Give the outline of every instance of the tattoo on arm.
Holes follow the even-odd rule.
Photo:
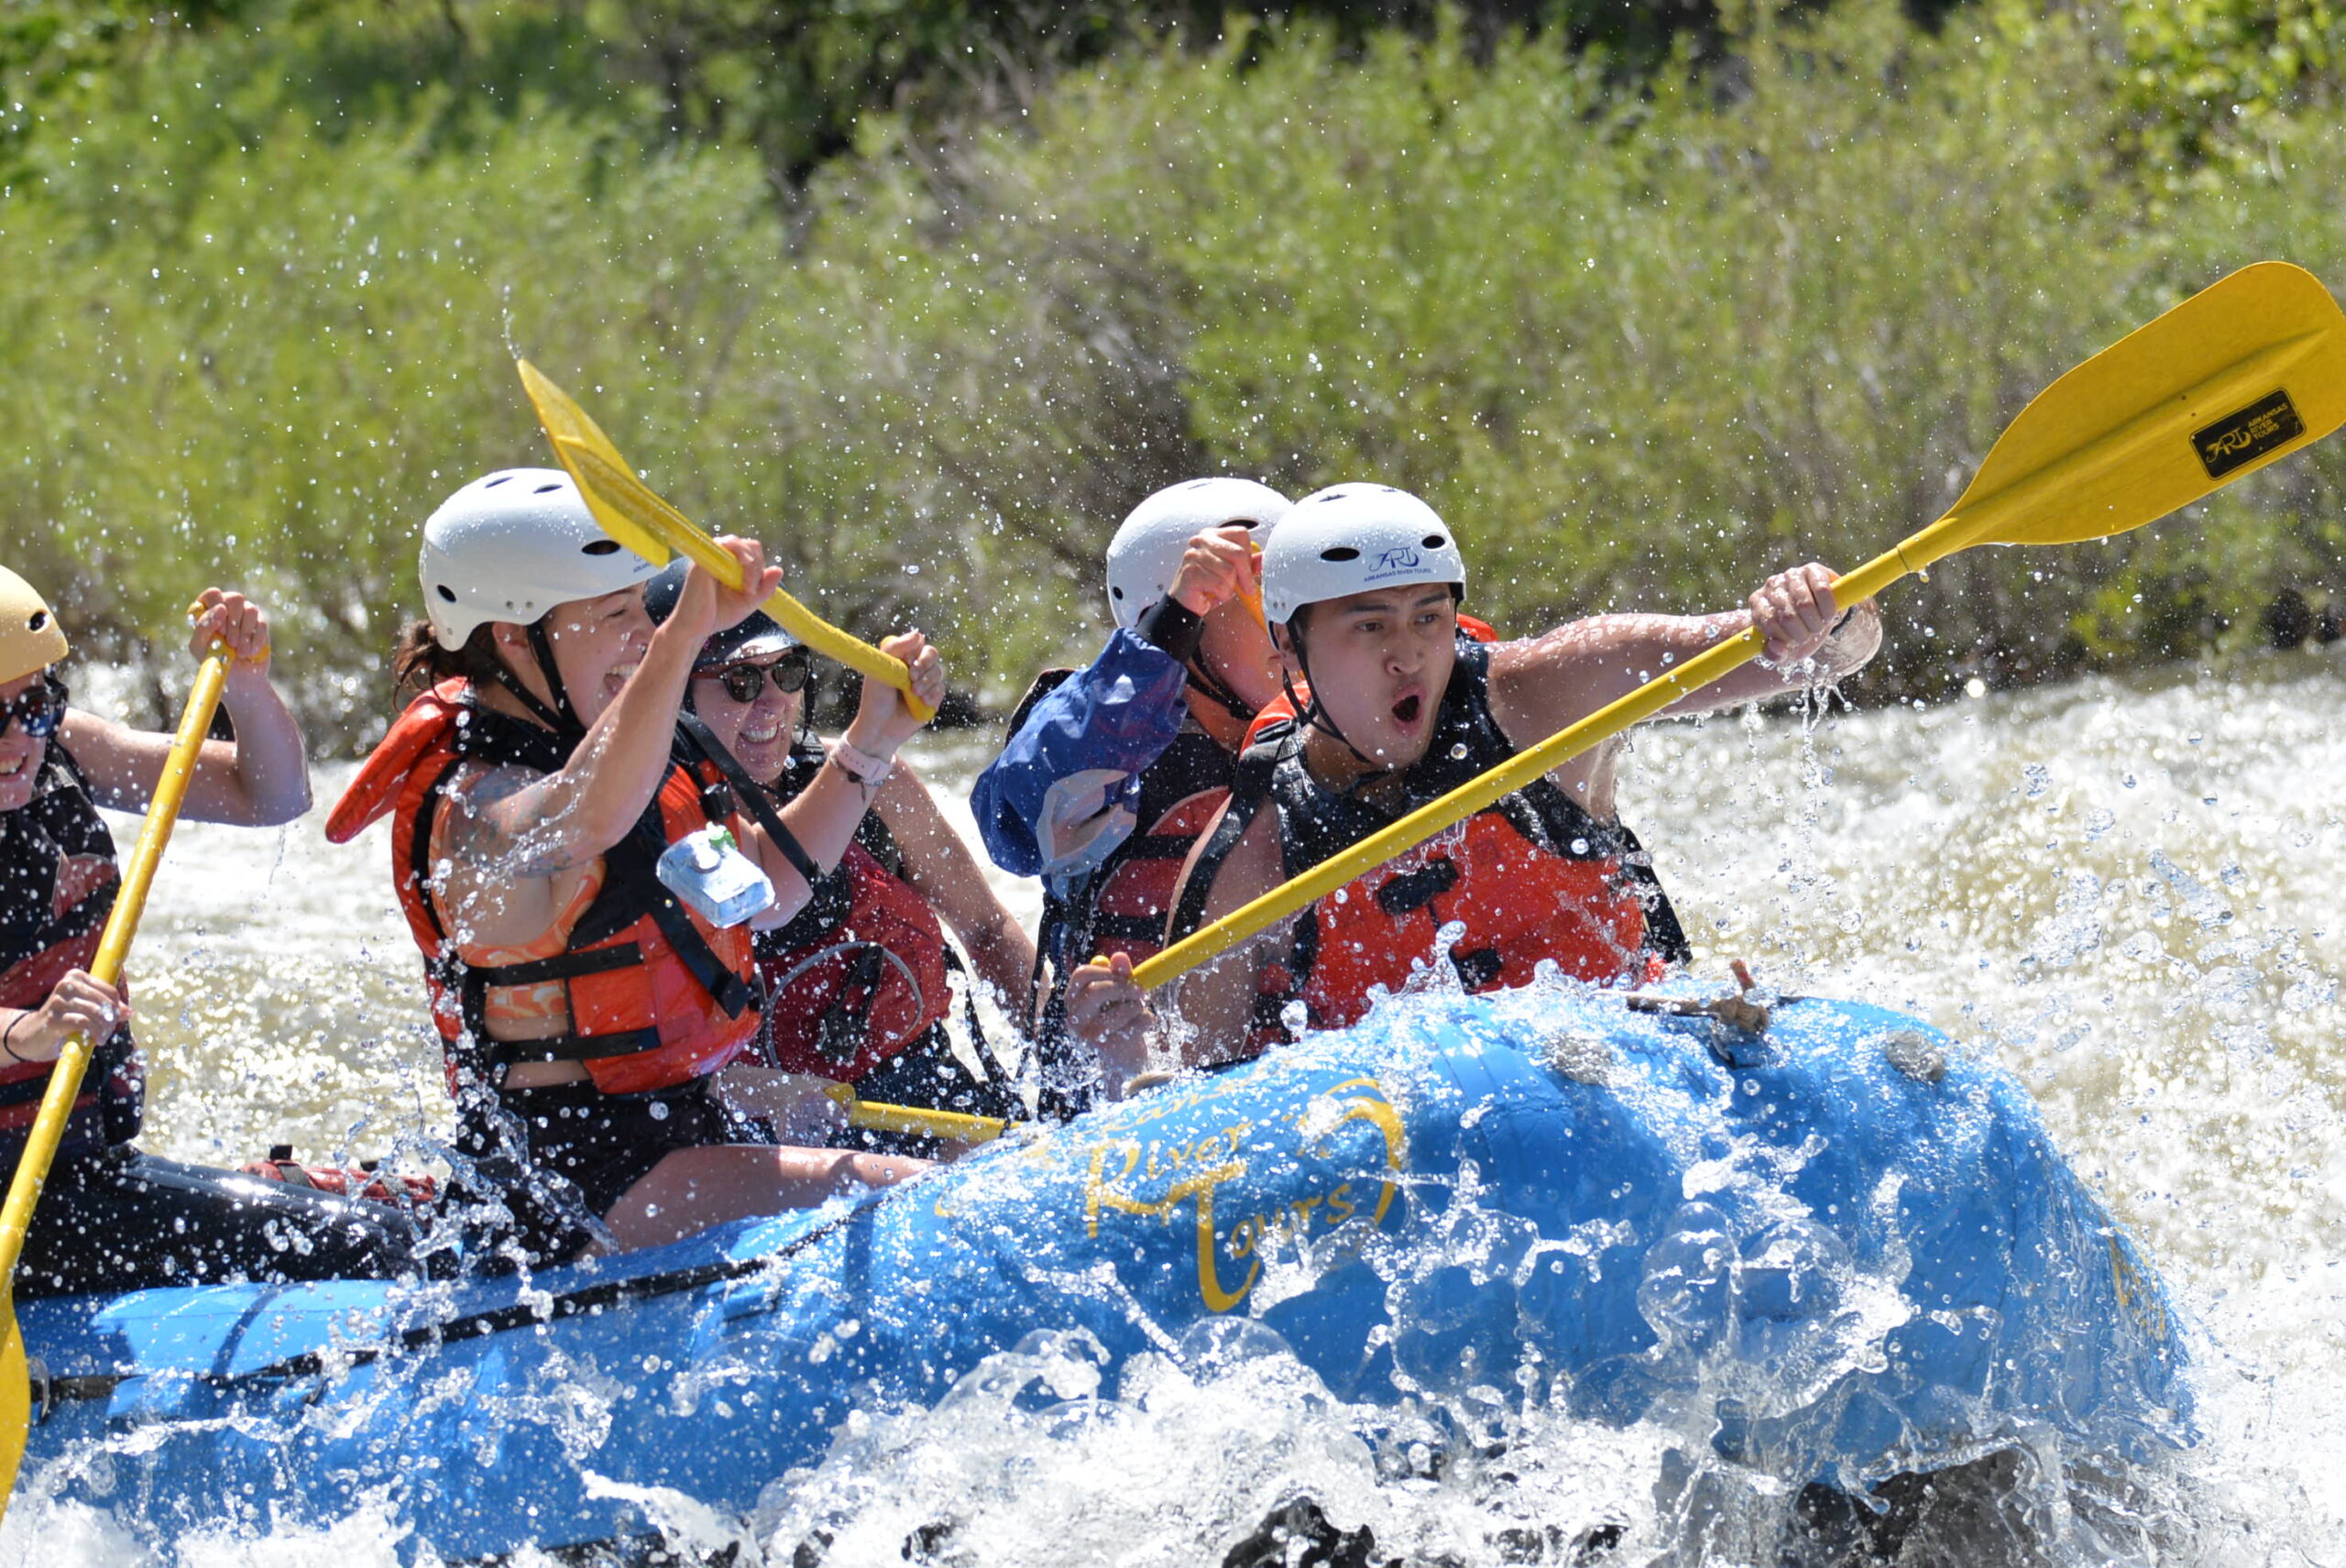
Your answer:
[[[450,793],[446,803],[451,815],[445,844],[449,855],[483,879],[496,881],[543,878],[576,865],[582,860],[563,821],[568,804],[552,777],[515,766],[488,769],[466,785]]]

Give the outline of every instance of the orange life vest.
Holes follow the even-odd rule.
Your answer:
[[[1300,1001],[1309,1028],[1342,1028],[1365,1014],[1372,987],[1398,988],[1435,955],[1440,931],[1453,921],[1464,928],[1444,954],[1469,992],[1521,986],[1542,960],[1551,960],[1568,976],[1593,982],[1643,981],[1688,954],[1681,929],[1635,836],[1621,824],[1599,822],[1544,776],[1396,860],[1374,869],[1310,906],[1284,957],[1264,967],[1255,1001],[1253,1036],[1257,1048],[1288,1036],[1288,1010]],[[1172,925],[1176,938],[1198,929],[1214,875],[1266,801],[1277,812],[1285,876],[1291,878],[1515,754],[1488,707],[1488,647],[1469,630],[1459,640],[1457,660],[1423,758],[1403,774],[1405,804],[1390,817],[1324,789],[1304,767],[1301,729],[1291,724],[1273,728],[1242,759],[1233,803],[1200,856]]]
[[[0,815],[0,1008],[38,1008],[67,972],[90,967],[120,885],[114,842],[80,770],[59,737],[51,737],[27,806]],[[118,1030],[93,1053],[65,1133],[65,1147],[126,1142],[137,1133],[143,1108],[143,1073],[127,1028]],[[12,1168],[48,1086],[53,1064],[0,1059],[0,1173]]]
[[[714,1072],[740,1053],[757,1032],[759,1018],[748,928],[715,929],[659,885],[652,867],[664,847],[709,824],[699,779],[674,764],[631,833],[601,857],[601,884],[560,935],[562,950],[543,959],[496,966],[467,962],[440,920],[430,893],[433,824],[447,778],[464,760],[516,764],[550,773],[565,764],[567,748],[550,732],[486,707],[463,680],[450,680],[415,698],[367,759],[328,817],[327,838],[344,843],[380,817],[391,814],[394,886],[425,963],[433,1021],[446,1046],[452,1092],[469,1078],[494,1086],[505,1067],[525,1061],[580,1060],[603,1093],[633,1093],[674,1087]],[[489,992],[558,984],[567,1003],[568,1033],[547,1039],[496,1040],[487,1034]]]

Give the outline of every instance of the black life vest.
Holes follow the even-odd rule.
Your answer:
[[[1036,1018],[1036,1047],[1041,1069],[1037,1115],[1062,1121],[1089,1108],[1097,1092],[1097,1065],[1091,1048],[1076,1040],[1065,1024],[1065,989],[1071,973],[1092,957],[1125,953],[1136,963],[1161,949],[1183,863],[1228,796],[1235,758],[1185,712],[1181,728],[1167,749],[1141,774],[1133,831],[1095,867],[1061,886],[1047,876],[1029,1013]],[[1006,732],[1016,735],[1036,704],[1076,672],[1061,670],[1042,674],[1014,713]]]
[[[1253,1036],[1256,1047],[1288,1037],[1287,1008],[1300,1000],[1310,1028],[1343,1027],[1365,1014],[1371,987],[1398,988],[1434,950],[1439,931],[1454,921],[1465,928],[1447,954],[1470,992],[1527,984],[1537,963],[1552,959],[1566,975],[1596,982],[1644,979],[1690,956],[1681,927],[1635,835],[1621,823],[1599,821],[1545,775],[1316,903],[1297,923],[1290,950],[1265,968],[1255,1001]],[[1285,876],[1291,879],[1517,754],[1488,707],[1489,646],[1464,634],[1425,753],[1401,777],[1401,805],[1388,813],[1324,788],[1304,764],[1304,730],[1291,723],[1272,727],[1239,762],[1232,804],[1198,861],[1170,927],[1177,938],[1199,929],[1214,876],[1266,801],[1277,809]]]
[[[82,772],[58,736],[52,736],[36,777],[33,796],[23,808],[0,814],[0,1007],[37,1009],[68,971],[91,966],[120,885],[115,846]],[[78,1148],[128,1142],[139,1130],[143,1111],[143,1070],[126,1025],[98,1047],[86,1071],[62,1146]],[[17,1063],[0,1057],[0,1171],[12,1170],[51,1075],[51,1063]]]

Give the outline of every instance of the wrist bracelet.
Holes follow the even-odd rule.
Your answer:
[[[10,1060],[21,1065],[26,1065],[26,1059],[14,1050],[12,1041],[15,1029],[23,1023],[26,1017],[31,1015],[29,1012],[20,1011],[16,1018],[11,1021],[5,1030],[0,1030],[0,1050],[4,1050]]]
[[[864,751],[842,738],[832,742],[828,759],[850,778],[867,790],[876,790],[893,772],[894,762],[893,757],[879,757]]]

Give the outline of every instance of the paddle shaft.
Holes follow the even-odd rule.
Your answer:
[[[1657,677],[1487,773],[1384,828],[1296,879],[1280,885],[1135,967],[1134,979],[1143,988],[1154,988],[1211,960],[1253,935],[1723,676],[1760,652],[1760,634],[1749,629]],[[1836,602],[1852,607],[1951,554],[1983,542],[2023,540],[2029,523],[2058,510],[2060,497],[2132,460],[2149,446],[2185,438],[2209,404],[2226,405],[2265,387],[2318,346],[2321,334],[2308,332],[2247,354],[2179,394],[2154,403],[2077,448],[1983,497],[1967,497],[1952,511],[1834,584]],[[2138,527],[2151,517],[2066,520],[2063,526],[2090,536]]]
[[[1000,1118],[859,1101],[849,1084],[834,1084],[824,1091],[846,1109],[848,1125],[858,1129],[932,1137],[946,1142],[975,1145],[1000,1137],[1013,1124]]]
[[[108,986],[117,983],[157,870],[170,836],[225,683],[229,654],[217,645],[202,663],[89,972]],[[96,1042],[79,1033],[70,1038],[54,1065],[0,1216],[0,1278],[11,1281],[38,1201],[67,1125]]]
[[[625,508],[630,518],[642,524],[670,548],[684,554],[737,592],[744,581],[740,563],[630,472],[615,465],[591,445],[569,436],[556,436],[556,449],[594,491],[612,504]],[[936,710],[913,693],[909,670],[900,660],[827,622],[785,591],[777,589],[762,608],[812,651],[902,691],[915,717],[926,721]]]
[[[1303,874],[1265,894],[1135,966],[1133,978],[1144,990],[1157,987],[1219,956],[1260,931],[1538,779],[1543,774],[1727,674],[1760,653],[1764,642],[1756,630],[1747,629],[1673,668],[1474,779],[1385,827]],[[1910,570],[1895,549],[1836,581],[1836,600],[1858,603]]]

